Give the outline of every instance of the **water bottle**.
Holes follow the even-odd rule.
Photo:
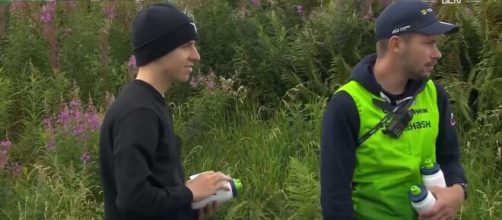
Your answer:
[[[426,160],[420,170],[422,175],[422,179],[423,183],[427,189],[432,189],[430,188],[434,186],[441,187],[446,187],[446,183],[445,180],[444,175],[440,168],[440,164],[434,163],[429,159],[430,160]]]
[[[418,214],[422,214],[426,212],[431,208],[433,207],[436,201],[436,199],[432,193],[426,189],[424,185],[420,185],[420,186],[415,185],[410,188],[410,190],[408,194],[409,199],[412,205]]]
[[[196,202],[191,203],[192,209],[196,210],[204,207],[210,203],[214,201],[216,201],[219,203],[223,203],[228,201],[237,196],[237,194],[242,188],[242,184],[240,180],[238,179],[232,179],[226,183],[226,186],[231,189],[228,191],[220,189],[214,194],[202,200],[197,202]],[[189,176],[191,180],[195,179],[199,174],[196,174],[196,175]]]

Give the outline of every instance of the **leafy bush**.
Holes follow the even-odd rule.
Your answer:
[[[291,1],[177,0],[177,4],[193,16],[199,29],[199,49],[202,59],[190,82],[175,85],[167,96],[177,132],[183,140],[183,161],[188,175],[206,170],[220,170],[244,181],[244,189],[237,198],[223,205],[215,219],[320,219],[319,188],[319,153],[321,119],[328,99],[347,78],[352,67],[365,55],[374,51],[374,19],[383,5],[373,0],[373,15],[367,8],[369,2],[295,0]],[[0,219],[101,219],[103,215],[102,198],[97,161],[98,155],[98,127],[104,112],[121,86],[137,72],[131,55],[130,24],[137,11],[156,0],[142,1],[65,1],[32,3],[24,1],[11,2],[2,24],[6,33],[1,33],[0,78],[0,183]],[[459,214],[458,219],[502,219],[502,132],[502,91],[498,85],[502,80],[502,21],[500,1],[488,0],[478,4],[436,5],[440,18],[461,24],[460,33],[440,38],[443,57],[433,76],[445,86],[457,119],[457,127],[462,145],[462,159],[469,181],[470,197]]]

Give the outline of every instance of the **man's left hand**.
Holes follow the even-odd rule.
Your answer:
[[[200,209],[199,210],[198,215],[199,213],[199,220],[206,219],[216,214],[217,211],[219,206],[218,202],[214,201],[204,207]]]
[[[434,206],[427,212],[420,216],[420,220],[453,220],[463,203],[464,199],[464,192],[462,187],[458,185],[452,185],[454,186],[444,188],[442,187],[434,187],[430,190],[435,196],[437,200]]]

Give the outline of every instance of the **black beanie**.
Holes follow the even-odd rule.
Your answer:
[[[132,29],[133,35],[133,40],[134,52],[136,59],[136,66],[142,66],[170,52],[180,46],[192,40],[197,40],[197,34],[196,27],[192,20],[172,5],[165,3],[153,4],[141,10],[135,18]]]

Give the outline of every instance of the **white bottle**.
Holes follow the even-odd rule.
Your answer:
[[[219,190],[214,194],[200,201],[191,203],[192,209],[196,210],[204,207],[210,203],[214,201],[216,201],[220,203],[223,203],[228,201],[237,196],[238,190],[239,192],[242,188],[242,184],[240,180],[238,179],[232,179],[226,183],[226,186],[230,189],[229,191],[223,190]],[[191,180],[195,179],[199,174],[196,174],[196,175],[189,176]]]
[[[440,164],[434,163],[429,159],[430,160],[426,160],[420,170],[422,175],[422,179],[423,183],[427,189],[432,189],[430,188],[434,186],[441,187],[446,187],[446,183],[445,180],[444,175],[440,168]]]
[[[410,200],[412,205],[418,214],[422,214],[426,212],[431,208],[433,207],[436,202],[436,199],[433,194],[429,191],[423,185],[417,186],[415,185],[410,188],[409,194],[408,192],[409,201]]]

